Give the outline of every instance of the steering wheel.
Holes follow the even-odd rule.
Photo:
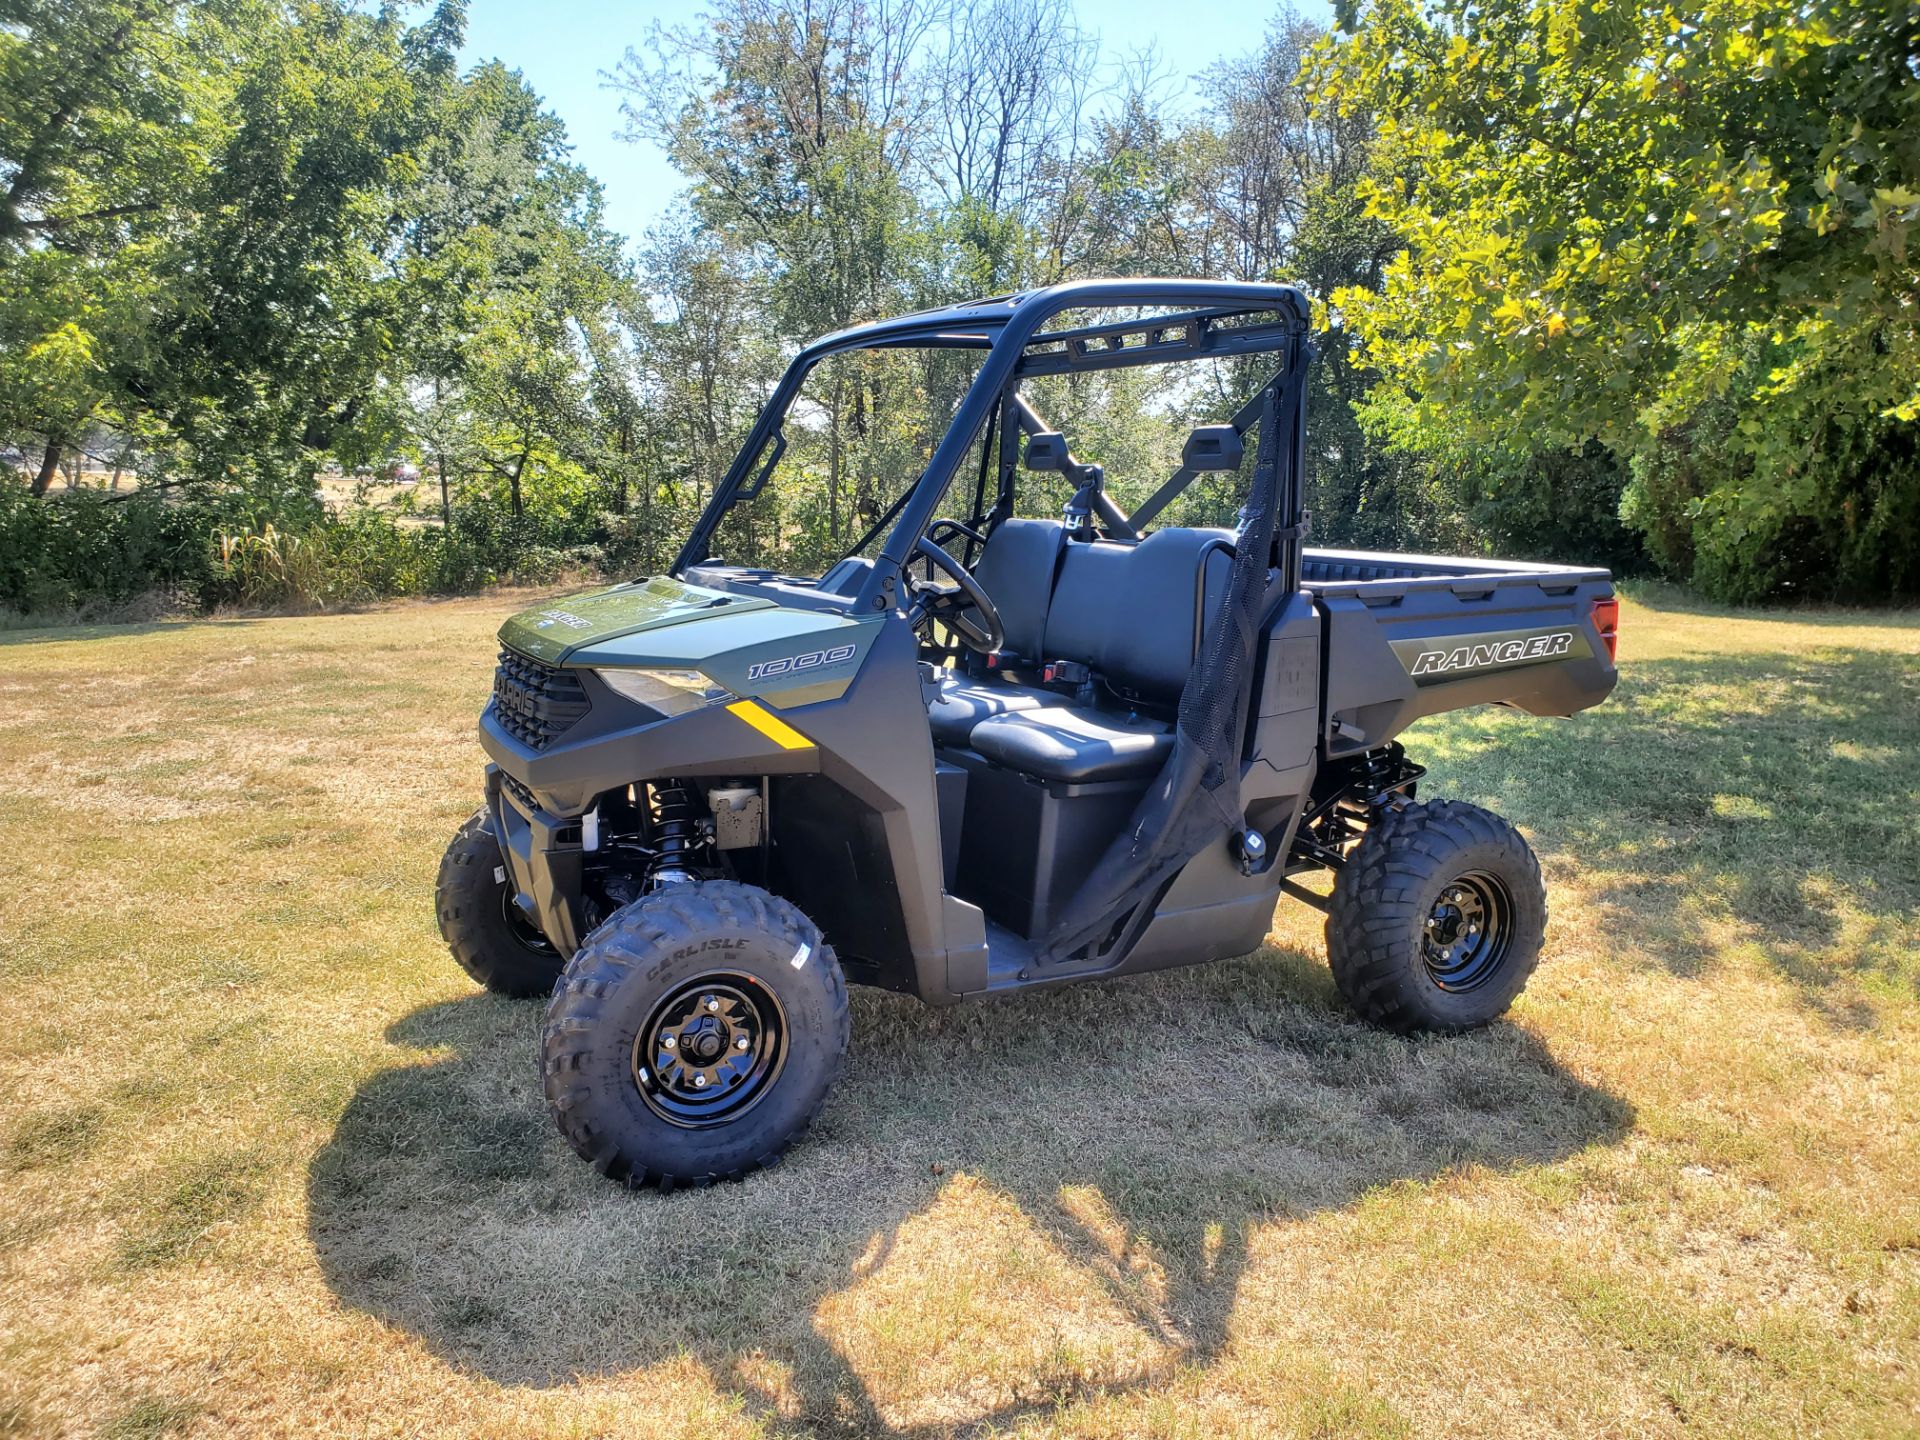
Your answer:
[[[917,541],[908,564],[918,561],[929,567],[926,578],[915,577],[908,568],[904,573],[913,600],[907,616],[916,629],[935,619],[948,628],[966,647],[985,654],[999,649],[1005,640],[1004,626],[993,603],[970,572],[936,542],[936,537],[949,538],[958,535],[984,543],[976,532],[952,519],[937,519]],[[941,583],[932,577],[936,570],[951,583]]]

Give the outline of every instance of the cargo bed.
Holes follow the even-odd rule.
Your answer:
[[[1442,588],[1453,588],[1461,580],[1483,581],[1488,588],[1510,584],[1538,583],[1548,587],[1611,579],[1607,569],[1478,558],[1307,548],[1302,551],[1302,586],[1321,594],[1357,594],[1380,595],[1416,588],[1407,582],[1428,582]]]
[[[1477,704],[1501,704],[1539,715],[1566,716],[1603,701],[1617,680],[1612,653],[1614,592],[1610,572],[1601,568],[1378,552],[1308,549],[1302,553],[1302,583],[1322,617],[1326,687],[1323,746],[1330,757],[1362,753],[1383,744],[1418,718]]]

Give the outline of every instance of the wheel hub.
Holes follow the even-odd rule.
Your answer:
[[[772,992],[751,976],[717,972],[681,985],[656,1007],[635,1038],[632,1066],[633,1079],[645,1103],[661,1117],[689,1129],[727,1122],[758,1101],[772,1085],[786,1059],[787,1036],[783,1012]]]
[[[1510,945],[1512,902],[1504,883],[1491,874],[1476,871],[1463,874],[1443,887],[1425,921],[1422,938],[1422,958],[1433,981],[1444,990],[1461,993],[1485,983],[1501,968]]]
[[[726,1048],[726,1036],[718,1022],[708,1016],[701,1016],[679,1031],[680,1054],[703,1064],[709,1063]]]
[[[516,943],[531,954],[555,955],[552,944],[534,920],[517,902],[513,888],[509,884],[500,890],[503,920]]]

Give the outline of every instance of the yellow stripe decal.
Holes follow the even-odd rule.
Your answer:
[[[784,749],[796,749],[813,748],[814,744],[808,737],[751,700],[742,700],[727,706],[729,711]]]

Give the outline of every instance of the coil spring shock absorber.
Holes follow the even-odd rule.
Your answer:
[[[697,808],[691,789],[681,782],[668,780],[649,786],[649,812],[655,857],[648,874],[649,889],[660,884],[691,881],[695,878],[687,863],[690,856],[703,843]]]

